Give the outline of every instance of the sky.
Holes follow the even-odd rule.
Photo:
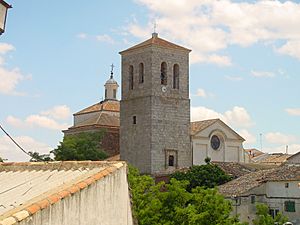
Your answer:
[[[6,0],[14,7],[9,10],[5,32],[0,38],[0,123],[25,150],[47,153],[56,147],[63,138],[62,130],[72,125],[73,121],[72,114],[103,99],[105,82],[109,77],[111,64],[115,64],[115,78],[120,84],[120,57],[119,52],[151,37],[155,23],[159,37],[192,49],[190,56],[190,82],[191,116],[192,121],[216,118],[220,118],[246,139],[243,147],[261,149],[265,152],[285,152],[288,145],[288,153],[300,152],[300,1],[236,1],[222,0],[218,1],[206,0],[131,0],[89,1],[88,4],[82,1],[62,1]],[[10,161],[29,160],[4,134],[0,132],[0,156]]]

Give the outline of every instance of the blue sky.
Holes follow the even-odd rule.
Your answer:
[[[287,144],[291,153],[300,151],[300,75],[300,1],[247,1],[155,0],[91,1],[87,3],[76,1],[16,1],[10,0],[13,7],[9,12],[6,32],[0,38],[0,99],[1,105],[0,122],[17,141],[29,151],[47,152],[55,147],[62,138],[62,130],[72,125],[72,114],[101,100],[103,95],[103,85],[109,76],[111,62],[115,64],[115,77],[120,83],[120,57],[118,52],[150,37],[153,30],[154,20],[157,24],[157,31],[160,37],[187,47],[193,50],[190,56],[190,90],[192,106],[192,120],[200,120],[219,117],[247,139],[243,146],[260,148],[260,134],[262,134],[263,150],[269,152],[284,152]],[[4,135],[0,133],[0,155],[11,161],[27,159]]]

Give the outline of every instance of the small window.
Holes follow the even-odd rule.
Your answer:
[[[141,63],[139,65],[139,83],[144,83],[144,65],[145,64]]]
[[[173,155],[169,155],[168,161],[168,165],[173,167],[174,165],[174,156]]]
[[[163,85],[167,85],[167,66],[166,62],[163,62],[161,65],[161,76],[160,74],[161,84]]]
[[[251,198],[251,204],[255,204],[256,200],[256,196],[254,195],[252,195]]]
[[[274,219],[277,215],[279,213],[279,209],[269,209],[269,213],[272,217]]]
[[[134,70],[132,65],[130,65],[129,70],[129,89],[132,90],[134,86]]]
[[[289,188],[289,183],[285,183],[285,188]]]
[[[114,89],[113,92],[113,98],[116,99],[116,89]]]
[[[295,202],[293,201],[285,201],[284,203],[286,213],[287,212],[295,212]]]
[[[173,89],[179,89],[179,65],[177,64],[175,64],[173,68]]]
[[[105,99],[107,99],[107,89],[105,89]]]
[[[136,122],[136,116],[133,116],[133,124],[136,124],[137,120]]]

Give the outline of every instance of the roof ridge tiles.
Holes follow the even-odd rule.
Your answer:
[[[96,161],[76,161],[71,163],[79,165],[81,164],[84,165],[88,162],[88,163],[96,165],[109,165],[108,167],[95,173],[90,175],[82,180],[77,181],[75,184],[71,184],[63,189],[62,191],[58,191],[47,196],[32,203],[27,206],[24,204],[22,208],[18,211],[9,216],[0,219],[0,225],[14,225],[41,210],[47,208],[51,205],[55,204],[63,199],[68,197],[79,192],[84,189],[93,184],[97,181],[104,178],[108,175],[118,170],[125,165],[125,162],[118,162]],[[22,164],[23,165],[29,165],[26,163],[1,163],[0,166],[4,166],[2,165],[5,164],[5,166],[18,165]],[[42,162],[37,164],[43,164]],[[66,163],[65,161],[61,163]],[[31,161],[29,164],[32,164]]]

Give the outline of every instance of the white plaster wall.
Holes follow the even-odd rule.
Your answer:
[[[192,137],[193,155],[193,165],[200,165],[205,164],[204,160],[206,157],[210,157],[212,161],[229,162],[249,162],[249,160],[246,160],[247,158],[245,151],[243,149],[243,142],[231,129],[226,126],[222,125],[222,123],[216,122],[207,128]],[[212,149],[210,142],[210,137],[215,134],[217,134],[223,137],[223,142],[221,145],[220,149],[216,150]]]
[[[127,180],[126,167],[124,166],[112,174],[100,180],[79,192],[76,193],[70,197],[68,197],[53,205],[45,209],[38,212],[31,217],[17,224],[20,225],[133,225],[130,203]]]

